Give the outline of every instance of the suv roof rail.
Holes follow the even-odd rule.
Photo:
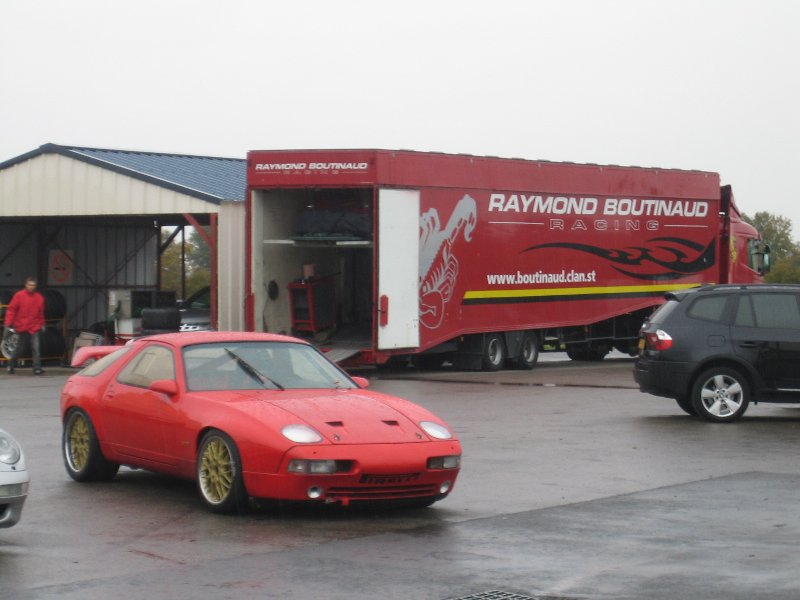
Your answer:
[[[735,283],[723,284],[703,284],[696,288],[691,288],[685,291],[695,290],[699,292],[708,292],[716,290],[728,290],[735,289],[748,290],[771,289],[779,289],[783,288],[792,289],[800,289],[800,284],[794,283],[757,283],[739,284]]]
[[[674,300],[681,301],[687,294],[700,293],[708,293],[716,291],[735,290],[774,290],[778,289],[795,290],[800,290],[800,283],[733,283],[725,284],[703,283],[695,287],[686,288],[678,290],[669,291],[664,294],[665,300]]]

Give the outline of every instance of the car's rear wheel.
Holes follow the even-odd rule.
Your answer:
[[[198,450],[196,470],[196,481],[201,498],[208,508],[214,512],[222,513],[241,512],[247,508],[249,499],[244,486],[242,474],[241,460],[237,447],[231,438],[223,432],[216,430],[210,430],[202,437]]]
[[[63,425],[62,444],[63,458],[66,469],[70,477],[77,481],[83,482],[94,481],[109,481],[115,476],[119,468],[119,464],[106,460],[102,454],[94,428],[88,415],[82,409],[73,409],[68,413]]]
[[[750,391],[748,382],[737,370],[725,367],[715,367],[702,372],[695,381],[691,393],[692,405],[697,415],[707,420],[715,422],[732,422],[742,417],[748,406],[750,398]]]

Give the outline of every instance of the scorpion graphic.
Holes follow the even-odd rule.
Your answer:
[[[475,199],[466,194],[457,204],[450,217],[446,227],[442,229],[438,211],[432,207],[420,216],[420,277],[419,281],[420,319],[421,324],[430,329],[437,329],[443,323],[445,306],[452,298],[459,269],[459,262],[453,252],[453,246],[462,232],[465,241],[470,243],[477,221],[477,211]]]

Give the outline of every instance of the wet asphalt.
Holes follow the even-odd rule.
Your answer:
[[[453,495],[428,509],[413,511],[348,510],[265,506],[238,517],[210,515],[199,504],[192,484],[141,471],[123,470],[111,484],[81,485],[67,479],[59,453],[58,392],[69,371],[50,368],[44,377],[0,375],[0,426],[12,431],[25,446],[34,483],[19,526],[0,531],[0,599],[201,598],[493,599],[800,598],[800,560],[796,550],[800,536],[800,465],[796,459],[800,412],[797,406],[752,406],[742,421],[733,425],[708,424],[683,414],[673,402],[640,394],[632,382],[630,359],[583,365],[546,360],[532,372],[506,371],[494,374],[453,372],[367,372],[373,389],[406,397],[432,408],[455,428],[464,446],[464,466]]]

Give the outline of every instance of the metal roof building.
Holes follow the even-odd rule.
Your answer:
[[[0,217],[30,216],[34,215],[57,216],[177,214],[197,212],[203,214],[218,212],[216,208],[222,201],[244,201],[246,178],[246,160],[223,158],[76,147],[46,144],[33,151],[0,163]]]
[[[243,250],[237,251],[243,237],[246,160],[240,159],[107,149],[46,144],[32,151],[0,163],[0,288],[19,289],[25,277],[34,274],[42,287],[57,288],[67,300],[66,330],[77,331],[107,318],[112,290],[157,290],[159,286],[159,259],[167,244],[161,242],[161,226],[195,226],[212,249],[212,288],[219,288],[220,328],[238,329],[243,285],[236,270],[241,270]],[[208,235],[198,227],[208,226]]]

